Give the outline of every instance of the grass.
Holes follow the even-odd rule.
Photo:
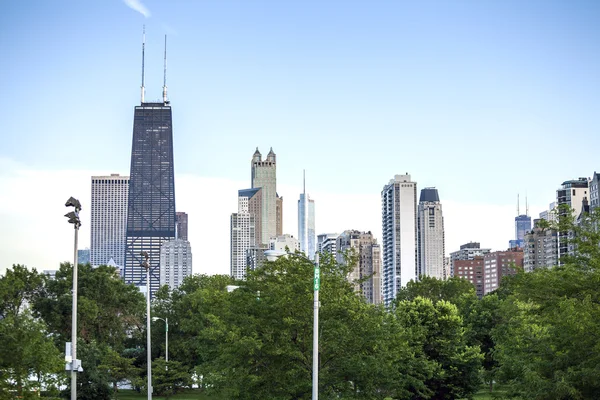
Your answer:
[[[190,390],[170,397],[170,399],[181,400],[225,400],[219,396],[209,396],[205,394],[201,391]],[[119,390],[118,395],[118,399],[147,399],[147,393],[144,392],[138,393],[132,390]],[[167,398],[165,397],[153,395],[152,398],[158,400],[164,400]]]

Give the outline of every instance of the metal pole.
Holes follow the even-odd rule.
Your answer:
[[[312,390],[312,400],[318,400],[318,385],[319,363],[319,295],[320,279],[319,272],[320,274],[319,265],[319,255],[315,254],[315,270],[314,293],[314,303],[313,308],[314,312],[313,329],[313,359]]]
[[[78,223],[74,223],[74,259],[73,270],[72,309],[72,324],[71,341],[72,345],[71,352],[72,360],[71,364],[72,368],[71,375],[71,400],[76,400],[77,396],[77,367],[75,369],[77,357],[76,353],[77,337],[77,299],[78,277],[78,256],[77,252],[78,240]]]
[[[150,323],[151,319],[150,310],[150,295],[151,291],[150,280],[150,268],[147,258],[146,260],[146,266],[147,300],[147,371],[148,375],[147,379],[148,391],[148,400],[152,400],[152,387],[151,364],[151,330]]]
[[[168,318],[165,318],[166,330],[166,362],[168,363],[169,358],[168,357]],[[168,366],[167,367],[168,369]]]

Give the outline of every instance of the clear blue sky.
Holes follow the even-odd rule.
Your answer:
[[[147,100],[161,96],[163,35],[168,33],[168,86],[174,112],[175,173],[250,182],[250,159],[256,145],[265,153],[271,145],[278,156],[278,182],[301,185],[302,169],[307,169],[309,189],[322,192],[377,195],[394,174],[410,172],[420,187],[437,186],[442,200],[514,206],[517,193],[528,193],[530,204],[543,206],[551,201],[560,182],[600,170],[596,155],[600,139],[600,1],[180,1],[142,1],[151,14],[147,19],[120,0],[26,1],[3,2],[0,18],[2,143],[0,157],[36,169],[78,169],[129,174],[133,107],[139,102],[142,24],[147,24],[146,73]],[[295,215],[296,197],[288,200],[284,211]]]

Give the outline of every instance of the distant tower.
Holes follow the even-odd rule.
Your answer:
[[[444,222],[442,212],[442,207],[439,198],[438,192],[436,188],[425,188],[421,190],[418,211],[418,275],[434,277],[438,279],[444,279],[444,258],[445,254],[444,231]]]
[[[160,254],[160,286],[167,285],[171,290],[179,287],[185,277],[192,275],[192,255],[190,243],[186,240],[180,239],[176,239],[164,243],[161,247]]]
[[[261,154],[257,148],[252,158],[251,169],[251,188],[262,188],[261,236],[261,244],[268,245],[270,237],[277,237],[282,226],[282,203],[276,191],[276,156],[271,147],[266,160],[262,160]]]
[[[176,212],[176,230],[177,238],[180,239],[184,240],[188,240],[188,214],[184,212]]]
[[[144,89],[143,54],[142,61],[142,103],[135,107],[134,116],[127,221],[124,276],[125,282],[139,286],[150,286],[152,294],[158,289],[160,284],[160,250],[163,243],[175,239],[175,228],[176,222],[175,205],[173,149],[172,114],[170,103],[166,100],[166,83],[163,92],[163,102],[144,102]],[[140,266],[143,260],[140,253],[145,250],[149,255],[151,283],[146,282],[146,274]]]
[[[387,308],[396,297],[398,290],[412,280],[417,280],[417,202],[416,197],[417,183],[412,181],[410,174],[397,175],[382,189],[382,222],[383,244],[383,288],[382,299]]]
[[[121,268],[124,266],[128,195],[129,189],[129,176],[121,176],[116,173],[109,176],[91,176],[91,235],[90,262],[92,266],[107,265],[111,260]]]
[[[511,248],[517,247],[522,248],[524,243],[525,234],[531,230],[531,218],[528,213],[527,199],[526,202],[526,213],[521,215],[520,211],[520,207],[519,194],[518,196],[517,213],[517,217],[515,217],[515,247],[511,241]]]
[[[305,185],[305,176],[303,176],[303,193],[301,193],[298,202],[298,237],[300,241],[301,251],[304,252],[309,259],[314,259],[316,249],[315,246],[315,202],[306,194]]]

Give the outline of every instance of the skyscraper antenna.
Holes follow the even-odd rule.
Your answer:
[[[164,71],[163,92],[163,101],[165,104],[168,103],[167,96],[166,74],[167,70],[167,36],[165,33],[164,59]]]
[[[526,196],[526,214],[528,217],[529,213],[528,208],[528,204],[527,193]]]
[[[141,94],[141,103],[144,103],[145,99],[145,95],[144,76],[144,69],[145,49],[145,24],[143,27],[143,33],[142,54],[142,73]]]
[[[303,191],[304,195],[306,193],[305,190],[305,171],[303,168]]]
[[[520,214],[520,204],[519,193],[518,195],[517,210],[517,216],[521,215]]]

